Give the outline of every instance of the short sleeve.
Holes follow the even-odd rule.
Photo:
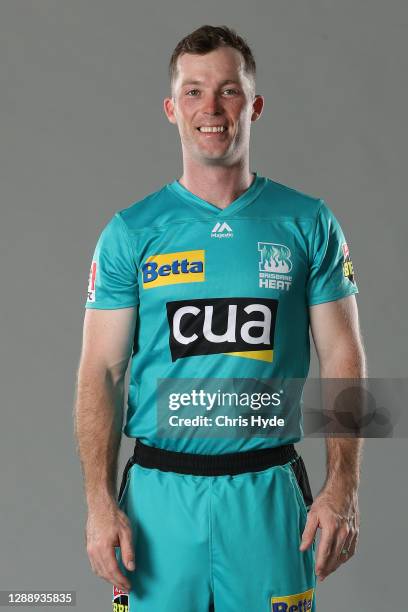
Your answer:
[[[343,298],[358,292],[348,245],[339,223],[333,213],[322,199],[321,206],[318,212],[312,246],[312,253],[307,288],[307,299],[310,306]]]
[[[119,213],[116,213],[105,227],[100,235],[96,245],[89,274],[87,299],[84,308],[95,309],[117,309],[135,306],[139,303],[138,292],[137,269],[127,228]]]

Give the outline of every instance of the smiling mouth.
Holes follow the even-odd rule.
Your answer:
[[[221,134],[227,131],[228,128],[225,126],[200,126],[196,128],[200,133],[207,134]]]

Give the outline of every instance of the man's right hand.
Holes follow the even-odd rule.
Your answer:
[[[122,559],[125,567],[132,572],[135,568],[131,526],[128,518],[125,513],[121,511],[114,500],[108,504],[104,504],[100,508],[89,510],[86,527],[86,543],[87,553],[94,573],[124,591],[129,591],[131,587],[129,579],[121,573],[115,554],[114,547],[120,547]]]

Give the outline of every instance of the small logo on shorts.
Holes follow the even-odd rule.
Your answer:
[[[313,588],[307,591],[293,595],[289,595],[271,598],[271,612],[309,612],[312,608],[314,590]]]
[[[113,612],[129,612],[128,592],[126,592],[114,586],[113,591],[112,604]]]

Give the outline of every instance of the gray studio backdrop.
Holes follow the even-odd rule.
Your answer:
[[[341,222],[350,244],[360,291],[358,300],[371,377],[402,377],[407,375],[406,174],[407,43],[408,9],[404,0],[297,0],[213,1],[195,4],[186,0],[156,1],[2,0],[0,5],[1,339],[1,459],[0,589],[46,589],[77,590],[77,610],[95,612],[111,609],[111,587],[91,572],[84,545],[85,504],[72,433],[72,408],[90,261],[98,235],[113,213],[181,175],[181,155],[176,127],[166,122],[161,103],[167,92],[167,61],[180,37],[204,23],[231,25],[250,41],[258,63],[257,91],[267,98],[263,118],[252,127],[251,170],[310,194],[325,198]],[[406,603],[406,439],[371,440],[367,441],[361,488],[361,536],[358,554],[318,588],[318,609],[326,612],[399,610]],[[299,446],[309,470],[314,494],[318,492],[324,476],[324,441],[307,439]],[[121,453],[121,468],[132,447],[125,437]]]

